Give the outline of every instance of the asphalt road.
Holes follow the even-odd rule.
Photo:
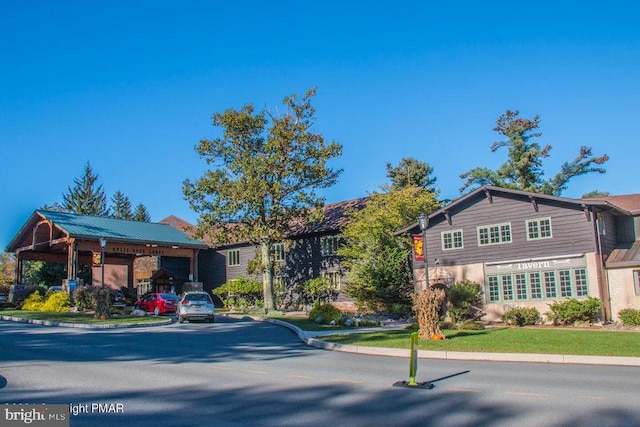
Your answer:
[[[419,360],[417,381],[433,383],[432,389],[411,389],[392,387],[395,382],[409,379],[409,359],[342,353],[307,347],[288,329],[267,323],[219,318],[215,324],[177,324],[153,328],[98,331],[0,322],[0,403],[68,403],[79,414],[71,417],[71,426],[458,426],[639,426],[640,368],[634,367],[436,360]]]

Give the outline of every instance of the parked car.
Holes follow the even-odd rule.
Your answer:
[[[140,309],[146,312],[156,315],[176,312],[178,305],[179,299],[176,295],[168,293],[149,293],[138,300],[135,304],[135,308]]]
[[[201,291],[189,291],[184,294],[181,299],[178,306],[178,321],[182,324],[185,320],[189,321],[194,320],[205,320],[209,322],[214,322],[215,316],[215,310],[213,302],[208,293]]]

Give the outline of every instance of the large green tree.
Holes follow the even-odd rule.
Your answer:
[[[117,191],[111,198],[112,205],[111,206],[111,216],[116,219],[120,219],[131,220],[133,216],[132,210],[131,203],[128,197],[124,195],[121,191]]]
[[[434,169],[426,162],[418,160],[412,157],[408,157],[402,159],[398,165],[394,167],[391,163],[386,163],[387,177],[391,179],[391,187],[395,190],[411,186],[419,186],[437,194],[438,191],[435,189],[436,178],[432,176]]]
[[[283,111],[270,112],[264,109],[256,113],[253,105],[247,104],[239,110],[231,109],[215,114],[212,119],[213,125],[222,129],[222,136],[211,140],[202,140],[194,149],[212,168],[196,181],[185,180],[183,187],[185,198],[199,215],[197,230],[198,237],[208,237],[211,241],[219,244],[231,242],[246,241],[259,246],[263,275],[264,307],[266,312],[275,308],[273,285],[273,271],[274,263],[271,251],[273,244],[283,240],[291,224],[319,218],[324,199],[316,194],[316,190],[333,186],[342,171],[331,168],[327,162],[341,155],[342,146],[334,141],[327,142],[324,137],[312,129],[317,118],[311,101],[316,92],[313,88],[300,98],[294,94],[285,98]]]
[[[90,162],[86,163],[82,177],[74,179],[74,187],[68,187],[68,192],[63,195],[63,208],[68,212],[86,215],[101,216],[107,216],[109,211],[107,204],[107,198],[101,184],[97,185],[98,175],[93,173]]]
[[[150,222],[151,218],[146,206],[141,203],[136,206],[136,207],[131,219],[135,221],[144,222]]]
[[[410,259],[411,247],[406,237],[395,236],[394,232],[403,227],[416,222],[421,213],[431,213],[440,206],[433,193],[421,187],[411,186],[398,190],[373,194],[363,210],[349,212],[349,221],[341,233],[346,242],[337,252],[348,271],[346,293],[355,298],[358,304],[364,308],[375,310],[392,310],[393,305],[400,304],[407,308],[411,308],[411,297],[414,289],[411,280],[412,275]]]
[[[461,192],[473,186],[491,185],[559,196],[566,188],[569,180],[576,176],[582,175],[594,172],[605,173],[605,169],[599,166],[605,163],[608,159],[607,154],[597,157],[593,156],[591,147],[581,146],[577,157],[570,162],[563,163],[559,172],[547,181],[543,177],[542,160],[548,156],[552,147],[548,145],[542,147],[535,139],[543,135],[536,130],[540,127],[538,114],[531,120],[520,117],[518,111],[507,110],[497,121],[494,130],[508,139],[492,143],[491,149],[492,153],[505,146],[508,150],[507,160],[496,171],[483,167],[478,167],[464,173],[460,177],[467,180],[460,189]]]

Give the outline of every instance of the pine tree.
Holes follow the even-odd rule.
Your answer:
[[[116,219],[120,219],[131,220],[133,217],[131,203],[128,197],[124,195],[121,191],[117,191],[112,197],[111,216]]]
[[[107,216],[109,211],[107,204],[107,198],[104,192],[101,184],[97,186],[98,175],[93,173],[90,163],[85,164],[84,175],[80,178],[74,179],[74,188],[68,187],[68,193],[63,194],[63,208],[69,212],[86,215],[101,216]]]
[[[148,212],[147,208],[141,203],[136,206],[135,212],[133,214],[132,219],[135,221],[146,222],[150,222],[151,220],[150,214]]]
[[[591,147],[580,147],[578,156],[570,162],[563,162],[560,172],[547,180],[543,179],[542,159],[549,157],[551,145],[540,146],[534,139],[539,138],[542,134],[537,131],[539,124],[538,114],[531,120],[519,117],[519,112],[507,110],[497,121],[497,125],[493,130],[507,138],[506,140],[494,142],[490,149],[493,153],[500,148],[508,148],[507,160],[496,170],[492,170],[485,167],[478,167],[464,173],[460,177],[467,180],[459,191],[463,191],[473,186],[491,185],[558,196],[566,189],[568,181],[574,177],[594,172],[601,174],[607,172],[602,166],[608,159],[607,154],[597,157],[593,156]]]

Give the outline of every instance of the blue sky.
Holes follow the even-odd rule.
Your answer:
[[[469,1],[359,1],[277,2],[181,1],[31,1],[0,1],[0,129],[2,204],[0,211],[0,248],[4,248],[36,208],[59,201],[89,160],[108,196],[120,190],[135,204],[144,202],[155,222],[173,214],[191,222],[198,220],[182,197],[182,181],[200,177],[207,166],[192,150],[199,140],[220,134],[211,124],[212,114],[249,103],[275,109],[286,95],[318,87],[314,103],[318,118],[316,127],[326,138],[343,144],[343,156],[332,164],[345,169],[339,183],[325,193],[328,203],[360,197],[387,183],[385,163],[397,164],[403,157],[414,157],[432,165],[443,198],[456,198],[463,181],[458,175],[477,166],[496,167],[505,160],[505,151],[491,153],[489,148],[500,136],[491,130],[505,109],[518,109],[523,117],[541,116],[542,143],[554,146],[543,167],[549,177],[557,172],[561,163],[575,158],[581,145],[591,146],[595,155],[609,154],[606,175],[590,175],[572,180],[563,196],[576,197],[595,189],[618,194],[640,193],[637,176],[640,147],[640,3],[633,1],[592,2],[588,1],[487,2]]]

